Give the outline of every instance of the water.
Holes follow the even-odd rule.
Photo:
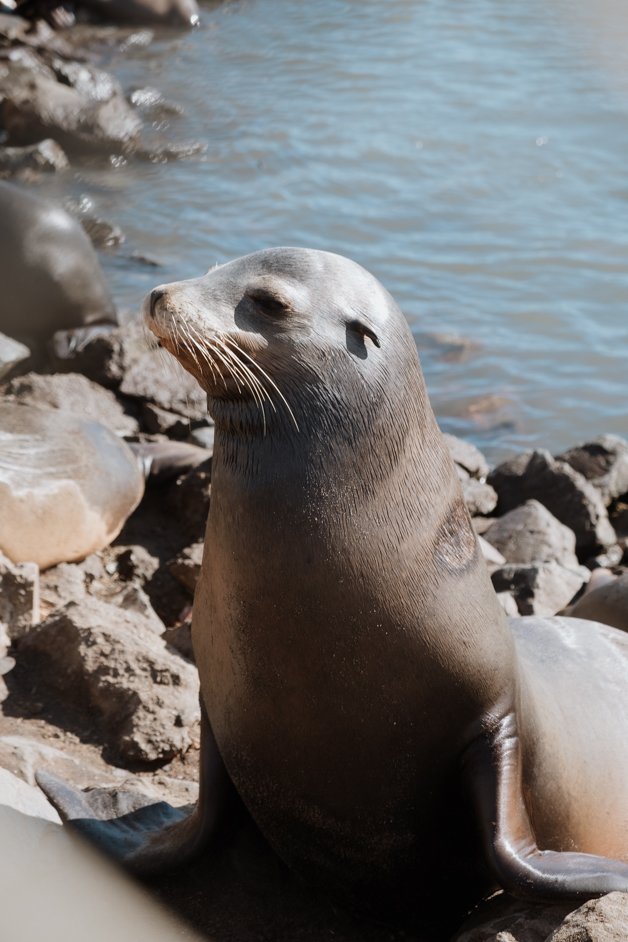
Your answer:
[[[628,321],[628,26],[620,3],[578,4],[571,0],[378,0],[234,0],[204,6],[202,28],[187,36],[164,36],[147,48],[131,48],[105,59],[127,87],[153,85],[185,110],[163,130],[173,139],[201,139],[209,149],[202,160],[157,165],[132,163],[105,174],[85,168],[74,192],[90,194],[101,212],[121,226],[128,238],[122,254],[103,258],[119,306],[136,310],[144,292],[157,283],[198,275],[214,264],[265,246],[296,244],[347,254],[375,273],[398,300],[415,333],[433,404],[444,429],[472,438],[494,460],[521,448],[546,447],[554,451],[609,430],[626,436]],[[132,249],[158,259],[164,267],[153,270],[123,257]]]

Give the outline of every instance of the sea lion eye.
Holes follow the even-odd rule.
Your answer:
[[[263,313],[271,317],[278,317],[285,316],[290,310],[290,305],[288,301],[266,288],[259,287],[248,289],[247,295]]]

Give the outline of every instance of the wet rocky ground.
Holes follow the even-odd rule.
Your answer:
[[[135,448],[147,477],[144,496],[111,544],[77,561],[61,559],[49,567],[0,555],[0,769],[33,787],[36,768],[47,768],[74,785],[137,789],[151,799],[182,806],[195,802],[199,743],[198,685],[190,639],[191,611],[211,493],[213,429],[200,388],[161,351],[149,348],[142,328],[133,323],[84,338],[70,332],[56,333],[36,362],[27,347],[0,335],[0,394],[1,400],[70,412],[102,424]],[[492,469],[473,445],[448,436],[448,442],[499,600],[508,615],[550,615],[567,610],[604,571],[620,576],[628,571],[628,441],[608,435],[556,455],[544,450],[520,454]],[[46,24],[0,14],[0,176],[35,183],[42,173],[62,172],[84,157],[162,160],[195,154],[195,145],[152,140],[143,118],[168,106],[154,89],[142,89],[127,96],[113,77],[92,64],[80,30],[57,33]],[[425,940],[428,936],[368,922],[298,883],[276,859],[246,822],[213,857],[151,884],[152,892],[210,938],[248,940]],[[575,942],[628,937],[628,901],[615,893],[570,914],[574,906],[526,906],[500,896],[484,904],[457,942]],[[124,237],[114,227],[74,207],[95,243],[114,247]],[[33,814],[41,814],[41,799],[30,793]],[[7,795],[6,780],[0,779],[0,795]],[[159,463],[167,447],[169,460]]]

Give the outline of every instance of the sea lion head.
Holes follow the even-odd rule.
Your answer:
[[[150,330],[207,391],[209,410],[218,424],[229,418],[251,426],[253,418],[259,428],[291,426],[294,431],[320,422],[355,425],[373,423],[380,409],[414,392],[421,381],[415,344],[402,314],[391,296],[373,276],[353,261],[328,252],[298,248],[276,248],[257,252],[215,268],[200,278],[158,286],[144,301],[144,318]]]

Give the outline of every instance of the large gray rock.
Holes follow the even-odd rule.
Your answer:
[[[138,429],[137,421],[126,414],[113,393],[77,373],[43,375],[35,373],[29,373],[9,381],[2,389],[4,396],[15,401],[69,412],[82,418],[97,421],[120,435],[134,435]]]
[[[9,145],[34,145],[43,139],[53,139],[68,152],[84,151],[117,152],[130,149],[138,139],[143,124],[126,101],[121,91],[116,86],[110,96],[104,100],[58,80],[53,70],[42,64],[35,70],[27,63],[8,59],[0,63],[0,121],[8,135]]]
[[[498,499],[496,492],[491,485],[483,481],[470,477],[466,471],[459,466],[455,466],[462,486],[463,496],[469,512],[472,516],[481,515],[483,516],[491,513],[497,505]]]
[[[495,468],[489,475],[488,481],[495,489],[499,497],[498,512],[503,514],[531,499],[537,499],[562,523],[575,533],[577,550],[590,553],[598,546],[606,547],[615,543],[616,537],[599,491],[567,463],[553,459],[547,451],[536,451],[519,455]]]
[[[138,357],[128,366],[120,386],[120,392],[129,397],[153,403],[161,409],[194,420],[204,420],[207,415],[207,397],[196,381],[177,361],[170,357],[168,361],[164,360],[164,352],[160,350],[149,350]]]
[[[39,584],[39,568],[35,563],[27,562],[16,565],[0,552],[0,622],[4,627],[4,635],[13,641],[26,634],[39,621],[40,613]]]
[[[121,327],[121,328],[85,331],[81,329],[56,332],[49,343],[49,355],[55,371],[62,372],[80,373],[102,386],[117,390],[122,380],[126,366],[137,350],[136,356],[145,350],[146,344],[142,333],[138,327]]]
[[[538,500],[530,500],[495,520],[484,534],[484,538],[503,554],[508,563],[529,564],[539,562],[555,561],[568,568],[577,568],[578,560],[575,552],[576,540],[574,532],[562,524]]]
[[[507,565],[494,570],[491,577],[495,590],[498,594],[508,592],[514,597],[520,615],[532,615],[549,616],[563,610],[587,581],[588,571],[583,567],[573,570],[567,569],[553,561],[529,565]]]
[[[628,893],[613,892],[597,899],[589,900],[578,909],[568,915],[559,927],[548,936],[546,942],[624,942],[628,937]]]
[[[6,147],[0,148],[0,178],[15,177],[26,182],[37,179],[39,174],[44,173],[57,172],[69,168],[69,162],[63,150],[58,143],[51,139],[47,139],[24,147]]]
[[[107,752],[120,764],[165,762],[186,752],[194,740],[199,713],[198,702],[198,679],[194,668],[176,655],[169,652],[164,641],[142,615],[88,597],[79,603],[71,603],[54,614],[25,637],[20,648],[20,656],[70,706],[92,713],[106,741]]]
[[[484,479],[489,471],[489,466],[484,456],[477,447],[467,441],[443,432],[443,436],[452,458],[456,464],[464,469],[471,477],[479,479]]]
[[[13,369],[21,363],[25,363],[31,357],[31,351],[26,345],[0,333],[0,380],[7,376]]]
[[[608,434],[571,449],[557,458],[566,462],[599,490],[606,507],[616,498],[628,491],[628,441],[616,435]]]

